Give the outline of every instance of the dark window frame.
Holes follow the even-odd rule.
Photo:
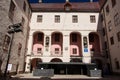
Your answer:
[[[112,6],[113,8],[116,4],[116,0],[111,0]]]
[[[41,15],[37,15],[37,22],[41,23],[43,20],[43,16]]]
[[[72,18],[72,23],[78,23],[78,16],[77,15],[73,15]]]
[[[114,43],[114,37],[112,37],[114,36],[110,37],[110,42],[112,46]]]
[[[96,16],[94,15],[90,15],[90,22],[92,23],[96,23]]]
[[[60,15],[55,15],[55,23],[60,23]]]

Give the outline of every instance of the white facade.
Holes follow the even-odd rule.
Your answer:
[[[92,32],[97,32],[98,26],[98,24],[99,12],[93,12],[89,13],[85,12],[54,12],[33,12],[32,15],[30,25],[30,31],[28,43],[28,50],[26,60],[26,72],[29,72],[30,70],[30,61],[35,58],[39,58],[43,61],[41,62],[50,62],[52,59],[57,58],[61,59],[64,62],[70,62],[71,57],[70,54],[70,35],[72,32],[76,32],[80,34],[81,35],[82,57],[82,62],[85,63],[91,63],[91,57],[89,41],[89,34]],[[40,32],[44,33],[44,44],[45,46],[45,40],[46,36],[50,38],[49,43],[49,47],[44,46],[43,51],[42,50],[43,54],[42,56],[38,55],[31,56],[31,53],[33,49],[33,34],[36,32]],[[60,32],[63,36],[63,45],[62,43],[63,51],[62,49],[63,55],[61,56],[51,56],[51,37],[53,32]],[[88,51],[84,51],[83,37],[87,37],[88,47]],[[73,23],[72,21],[72,17],[73,15],[77,15],[78,17],[78,21],[77,23]],[[90,20],[90,16],[93,15],[94,15],[96,19],[96,21],[95,23],[91,23]],[[59,15],[60,17],[60,23],[55,23],[55,15]],[[37,22],[37,17],[38,15],[42,15],[42,22]]]

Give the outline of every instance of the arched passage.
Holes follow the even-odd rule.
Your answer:
[[[65,66],[64,66],[60,64],[59,63],[62,63],[62,60],[58,58],[55,58],[51,60],[51,63],[53,63],[53,65],[50,66],[54,69],[54,72],[55,74],[64,74],[65,73]],[[56,62],[58,62],[56,63]],[[55,63],[55,64],[54,63]],[[58,64],[57,64],[58,63]]]
[[[76,56],[81,57],[82,56],[82,52],[81,43],[81,37],[80,33],[76,32],[72,32],[70,35],[70,56],[73,57],[71,56],[75,56],[78,57]]]
[[[51,62],[62,62],[62,60],[58,58],[55,58],[50,61]]]
[[[97,33],[93,32],[92,31],[89,35],[89,38],[90,50],[91,51],[93,56],[97,56],[98,54],[98,57],[101,53],[100,52],[100,38]]]
[[[32,47],[33,54],[38,54],[42,55],[43,50],[44,46],[44,34],[41,32],[35,32],[33,35],[33,49]]]
[[[62,33],[58,32],[53,32],[51,38],[51,55],[53,56],[57,56],[55,55],[60,56],[62,55],[63,47],[62,48],[63,44],[63,37]]]
[[[33,69],[34,69],[39,67],[39,63],[41,63],[43,61],[39,58],[35,58],[31,60],[31,66],[30,70],[32,73]]]

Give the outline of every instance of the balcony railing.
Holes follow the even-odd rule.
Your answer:
[[[62,57],[63,55],[63,51],[51,51],[51,56],[54,57],[54,56],[57,57]]]
[[[31,54],[31,56],[42,56],[43,54],[43,52],[41,51],[32,51]]]

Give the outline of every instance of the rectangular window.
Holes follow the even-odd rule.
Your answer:
[[[37,15],[37,22],[42,22],[42,15]]]
[[[59,48],[55,48],[55,54],[59,54]]]
[[[39,33],[38,34],[37,42],[38,41],[40,41],[38,42],[43,41],[43,34]]]
[[[112,4],[112,6],[113,8],[116,4],[116,0],[111,0]]]
[[[77,49],[75,48],[73,48],[73,54],[77,54]]]
[[[119,61],[115,61],[116,67],[116,69],[120,69]]]
[[[72,34],[72,42],[77,42],[77,34]]]
[[[9,17],[12,21],[13,19],[15,9],[15,5],[13,1],[11,0],[9,12]]]
[[[111,45],[115,44],[114,43],[114,38],[112,37],[111,36],[110,41]]]
[[[105,40],[104,44],[106,50],[107,48],[107,42]]]
[[[112,24],[110,20],[108,23],[108,30],[111,31],[112,29]]]
[[[37,53],[40,54],[41,54],[42,49],[41,48],[37,48]]]
[[[115,26],[116,26],[120,24],[120,20],[118,12],[114,17],[114,22]]]
[[[23,10],[26,11],[26,2],[24,2],[23,6]]]
[[[10,42],[10,37],[7,35],[5,35],[5,37],[3,47],[4,50],[8,50],[8,49]]]
[[[24,27],[25,21],[25,20],[22,16],[22,24],[21,22],[22,26],[21,25],[22,31]],[[23,31],[23,32],[24,32],[25,31]]]
[[[110,13],[109,12],[109,6],[107,4],[106,9],[106,14]]]
[[[117,33],[117,38],[120,43],[120,32]]]
[[[105,35],[105,28],[102,29],[103,35],[104,37]]]
[[[55,23],[60,23],[60,15],[55,15]]]
[[[55,36],[54,40],[55,38],[55,42],[59,42],[60,40],[60,34],[56,33]]]
[[[73,15],[72,18],[72,22],[74,23],[78,23],[78,16],[77,15]]]
[[[95,15],[91,15],[90,17],[90,21],[91,23],[95,23],[96,22],[96,18]]]

